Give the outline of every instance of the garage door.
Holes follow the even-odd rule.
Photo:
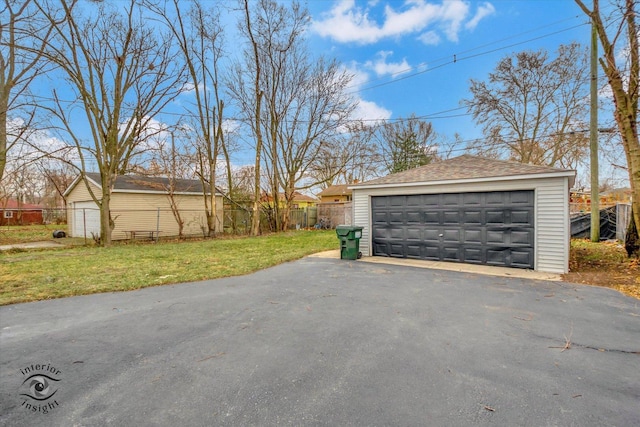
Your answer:
[[[383,256],[469,263],[534,269],[534,191],[504,191],[499,192],[456,193],[414,195],[382,196],[372,197],[372,244],[374,256]]]
[[[74,217],[73,224],[73,237],[86,237],[91,238],[93,234],[99,236],[100,234],[100,212],[94,201],[86,201],[84,202],[75,202],[73,208],[74,209],[73,213]]]

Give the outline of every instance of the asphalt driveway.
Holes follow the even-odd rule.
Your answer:
[[[77,426],[216,425],[421,425],[640,426],[640,301],[607,289],[553,282],[319,258],[307,258],[242,277],[160,287],[125,293],[95,295],[0,307],[0,424]]]

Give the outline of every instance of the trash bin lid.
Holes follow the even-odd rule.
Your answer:
[[[356,232],[361,231],[365,228],[361,226],[342,225],[338,225],[337,227],[336,225],[336,233],[340,236],[346,236],[351,232]]]
[[[351,230],[351,229],[349,226],[345,225],[339,225],[337,226],[336,227],[336,232],[338,236],[347,236]]]

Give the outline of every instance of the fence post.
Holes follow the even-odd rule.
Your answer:
[[[83,212],[83,220],[84,238],[84,243],[86,246],[87,242],[87,238],[86,223],[86,211],[85,213],[86,208],[82,208]]]
[[[160,213],[160,207],[158,207],[157,210],[157,214],[156,231],[156,243],[158,242],[159,238],[159,231]]]

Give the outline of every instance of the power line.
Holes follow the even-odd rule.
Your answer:
[[[470,59],[485,55],[516,46],[547,37],[567,31],[584,26],[589,24],[583,23],[564,29],[520,42],[504,46],[472,55],[462,57],[458,57],[457,54],[453,54],[451,60],[442,64],[432,67],[401,77],[392,80],[387,82],[361,88],[357,91],[359,92],[373,89],[388,85],[424,74],[446,66]]]
[[[500,39],[453,54],[448,55],[441,58],[430,61],[432,63],[438,63],[442,61],[447,61],[447,65],[451,63],[450,59],[459,55],[469,53],[474,51],[506,41],[516,39],[523,35],[531,33],[563,23],[577,18],[581,15],[577,15],[572,17],[553,22],[549,24],[532,29]],[[373,79],[371,81],[381,80],[389,77],[398,76],[422,67],[420,66],[414,66],[416,67],[411,67],[392,73],[387,76],[384,76]],[[523,43],[537,39],[538,38],[526,40]],[[560,31],[566,31],[566,29]]]

